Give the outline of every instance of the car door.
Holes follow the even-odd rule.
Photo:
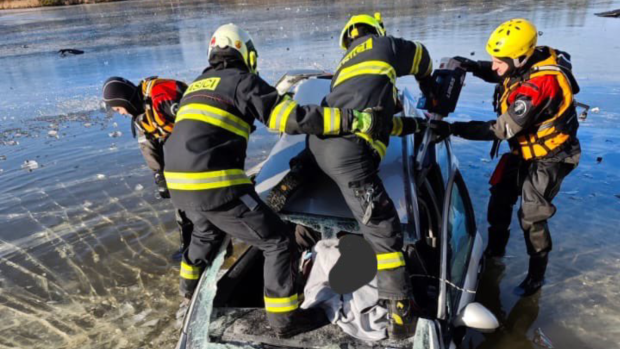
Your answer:
[[[475,276],[474,279],[474,287],[472,287],[472,278],[468,276],[472,267],[472,256],[478,259],[478,253],[473,253],[474,247],[477,243],[477,233],[473,208],[466,186],[451,149],[450,141],[446,140],[443,144],[448,157],[449,171],[443,205],[441,243],[440,289],[437,318],[445,320],[449,323],[456,316],[463,306],[461,302],[463,297],[469,302],[475,290]],[[474,267],[479,265],[476,259]]]

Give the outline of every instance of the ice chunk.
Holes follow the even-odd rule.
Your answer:
[[[87,128],[92,126],[92,124],[90,123],[86,123],[85,122],[84,127],[88,127]]]
[[[122,304],[119,310],[119,317],[123,317],[129,314],[131,314],[135,313],[135,309],[133,305],[127,302]]]
[[[553,349],[554,347],[550,339],[543,333],[541,328],[537,328],[535,331],[533,341],[534,343],[542,348],[549,349]]]
[[[136,323],[143,321],[152,311],[151,309],[147,309],[133,316],[133,322]]]
[[[109,132],[109,137],[113,138],[117,138],[121,136],[122,136],[122,132],[120,131],[115,131],[110,133]]]
[[[595,107],[591,109],[591,112],[594,113],[598,113],[600,112],[600,108],[599,107]]]
[[[117,128],[118,126],[118,125],[115,121],[113,124],[113,127]]]
[[[107,177],[103,174],[97,174],[97,179],[102,180],[106,178]]]
[[[140,191],[144,189],[144,188],[141,184],[137,184],[135,187],[136,192],[137,191]]]
[[[48,136],[53,137],[58,137],[58,131],[54,130],[50,130],[48,133]]]
[[[22,169],[24,169],[30,171],[39,168],[39,163],[34,160],[26,160],[22,165]]]
[[[148,321],[141,325],[140,327],[154,327],[158,324],[159,320],[160,319],[155,319]]]
[[[5,141],[4,144],[10,146],[20,145],[18,141],[11,140],[9,141]]]

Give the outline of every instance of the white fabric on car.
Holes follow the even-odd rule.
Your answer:
[[[305,299],[301,306],[305,309],[317,306],[323,309],[331,323],[338,325],[347,334],[364,341],[377,341],[387,338],[386,330],[387,326],[387,309],[378,305],[378,294],[376,277],[368,284],[350,294],[338,294],[329,287],[329,273],[341,255],[338,249],[338,240],[333,239],[319,241],[315,247],[314,262],[311,272],[304,290]]]

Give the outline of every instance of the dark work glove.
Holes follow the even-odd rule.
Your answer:
[[[418,133],[425,131],[427,126],[427,121],[425,118],[417,117],[405,117],[395,116],[392,120],[392,129],[390,133],[391,136],[396,136],[403,137],[411,134]]]
[[[455,122],[451,124],[451,130],[453,135],[457,136],[461,136],[463,129],[466,128],[466,127],[468,123],[464,122]]]
[[[419,117],[414,117],[413,119],[415,120],[416,126],[414,133],[417,133],[424,132],[428,126],[428,124],[429,120],[425,118]]]
[[[162,172],[155,172],[154,177],[158,192],[159,196],[164,199],[169,199],[170,195],[165,178]]]
[[[447,122],[440,120],[429,120],[426,126],[432,130],[435,136],[433,140],[435,142],[441,142],[452,134],[451,124]]]
[[[464,57],[458,56],[454,57],[453,58],[453,59],[458,61],[459,62],[461,67],[468,72],[477,73],[480,69],[480,63],[477,61],[472,60]]]

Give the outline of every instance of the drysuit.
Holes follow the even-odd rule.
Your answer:
[[[178,81],[153,77],[145,79],[136,86],[128,80],[117,77],[112,77],[106,81],[103,88],[104,100],[107,105],[111,107],[117,106],[125,108],[132,117],[131,127],[133,136],[137,136],[139,147],[147,165],[153,172],[159,195],[163,198],[169,198],[169,194],[163,174],[164,166],[163,145],[173,128],[176,113],[183,94],[187,87],[185,83]],[[184,212],[177,209],[174,215],[179,229],[181,244],[180,250],[184,250],[189,244],[192,228],[192,222],[188,220]]]
[[[496,155],[500,140],[507,140],[511,151],[502,156],[491,178],[491,195],[488,207],[489,239],[487,255],[496,256],[503,255],[508,241],[513,206],[521,195],[521,206],[518,214],[521,227],[523,231],[530,260],[530,276],[542,281],[547,263],[547,254],[553,248],[547,220],[555,214],[557,208],[551,203],[559,191],[563,180],[578,164],[581,152],[577,131],[579,125],[573,96],[579,92],[579,87],[571,71],[570,56],[566,53],[547,47],[537,47],[533,55],[524,66],[502,79],[491,68],[491,62],[478,62],[478,68],[471,70],[476,76],[488,82],[497,83],[494,104],[498,116],[497,120],[488,121],[456,122],[452,124],[453,134],[471,140],[494,140],[492,156]]]

